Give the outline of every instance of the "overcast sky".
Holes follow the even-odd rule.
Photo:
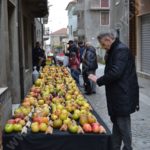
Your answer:
[[[50,8],[50,13],[48,26],[50,27],[50,31],[54,32],[55,31],[61,29],[59,28],[67,27],[68,23],[68,20],[67,11],[65,10],[69,2],[73,0],[49,0],[49,5],[53,5]]]

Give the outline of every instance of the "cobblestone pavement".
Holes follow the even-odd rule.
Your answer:
[[[132,127],[133,145],[133,150],[150,150],[150,97],[150,80],[139,78],[140,92],[140,111],[133,114],[132,115]],[[111,131],[112,125],[112,124],[109,118],[107,111],[106,99],[105,94],[105,88],[103,87],[97,87],[97,94],[92,95],[90,96],[86,96],[94,108],[104,121]],[[103,65],[99,65],[99,67],[97,71],[97,76],[99,76],[103,74],[104,67]]]

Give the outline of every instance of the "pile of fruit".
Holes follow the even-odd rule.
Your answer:
[[[17,132],[26,133],[29,131],[35,132],[33,133],[43,132],[47,134],[52,134],[54,129],[59,130],[63,132],[78,133],[106,133],[106,131],[102,125],[100,125],[95,117],[92,112],[92,108],[81,93],[77,86],[75,82],[68,71],[67,68],[63,67],[49,66],[45,66],[40,74],[39,80],[38,78],[28,94],[24,99],[23,103],[14,112],[13,119],[8,120],[7,124],[5,126],[5,132],[8,133]]]

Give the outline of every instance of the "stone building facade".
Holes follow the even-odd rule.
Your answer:
[[[6,121],[11,115],[12,104],[16,104],[21,102],[24,97],[27,93],[32,84],[32,49],[35,43],[35,31],[34,18],[43,17],[48,14],[47,4],[47,0],[40,1],[28,0],[1,0],[0,3],[0,46],[1,44],[0,53],[1,51],[0,58],[0,125],[2,129]]]

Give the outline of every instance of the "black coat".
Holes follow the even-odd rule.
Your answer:
[[[91,46],[87,48],[86,51],[85,55],[83,59],[82,66],[83,73],[86,72],[95,71],[98,67],[97,60],[96,49],[93,47]]]
[[[139,109],[139,89],[136,72],[135,66],[135,62],[130,49],[118,40],[117,40],[112,44],[111,48],[107,54],[105,71],[104,76],[103,76],[97,80],[97,84],[100,86],[105,85],[106,89],[106,93],[108,110],[110,116],[125,116],[130,114],[134,112]]]
[[[39,65],[39,61],[40,61],[39,57],[42,57],[44,60],[42,63],[42,67],[43,66],[45,65],[45,58],[46,60],[45,51],[43,49],[35,47],[32,52],[32,56],[33,66],[38,66]]]

